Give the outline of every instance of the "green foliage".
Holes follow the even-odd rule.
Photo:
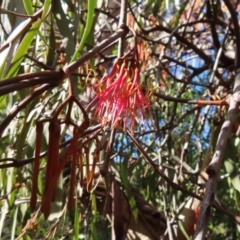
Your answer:
[[[82,37],[81,35],[81,40],[78,47],[73,56],[71,60],[71,62],[75,61],[79,56],[82,50],[86,40],[92,28],[94,16],[94,11],[96,4],[96,0],[88,0],[88,5],[87,7],[88,11],[86,25],[84,28],[84,31]]]

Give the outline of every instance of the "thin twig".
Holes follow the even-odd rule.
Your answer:
[[[121,6],[119,22],[119,28],[120,26],[124,26],[126,25],[127,13],[127,0],[121,0]],[[119,38],[118,49],[118,57],[122,57],[124,54],[124,37],[120,37],[122,38]]]
[[[175,183],[165,175],[161,169],[159,169],[158,165],[154,163],[152,159],[151,158],[140,145],[139,143],[133,136],[129,130],[127,130],[127,133],[129,137],[130,137],[137,148],[142,154],[148,162],[162,178],[164,180],[175,190],[178,191],[180,191],[187,194],[192,197],[193,197],[201,201],[204,199],[191,191],[188,190],[178,184]],[[224,213],[232,219],[237,223],[240,224],[240,217],[236,215],[214,203],[213,206],[216,209]]]
[[[37,79],[43,79],[43,83],[48,80],[49,82],[50,80],[49,84],[52,80],[54,83],[58,79],[62,77],[62,72],[58,70],[54,70],[56,71],[47,71],[30,73],[20,74],[17,76],[6,79],[0,81],[0,88],[5,87],[11,84],[30,81]]]
[[[128,28],[125,26],[120,26],[120,28],[118,28],[116,32],[107,39],[104,40],[99,44],[91,50],[84,54],[81,58],[67,66],[68,69],[70,73],[72,73],[77,70],[77,68],[101,51],[106,47],[121,37],[125,36],[128,32]]]
[[[31,157],[33,158],[23,159],[8,158],[0,159],[0,160],[0,169],[9,168],[11,167],[20,168],[30,163],[34,162],[35,157]],[[87,136],[91,134],[100,130],[101,128],[101,124],[98,124],[98,125],[91,127],[90,127],[86,130],[84,132],[82,136],[82,138]],[[72,141],[72,139],[70,139],[65,141],[60,144],[60,149],[69,145]],[[45,151],[40,154],[40,158],[47,156],[48,152],[49,151]],[[5,163],[3,164],[1,164],[3,162]],[[9,162],[7,163],[4,162]]]
[[[240,30],[238,20],[238,16],[236,11],[233,6],[233,3],[229,0],[224,0],[224,2],[228,9],[230,13],[231,17],[234,27],[235,35],[236,39],[235,41],[236,45],[235,60],[235,65],[236,69],[240,68]]]
[[[35,90],[35,91],[21,101],[8,115],[1,123],[0,126],[0,136],[2,136],[3,132],[5,129],[10,123],[17,114],[25,107],[34,99],[44,92],[45,91],[51,88],[51,85],[49,84],[45,84],[43,85]]]
[[[199,106],[216,105],[221,105],[219,106],[227,105],[229,105],[228,104],[227,100],[191,100],[187,99],[179,98],[174,97],[159,93],[154,93],[156,92],[152,93],[155,96],[166,101],[176,102],[178,103],[195,104]]]

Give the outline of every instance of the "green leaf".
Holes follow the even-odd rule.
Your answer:
[[[56,42],[56,38],[54,29],[53,18],[51,18],[50,34],[49,39],[49,44],[47,52],[47,65],[52,66],[54,62],[55,58]]]
[[[133,215],[136,222],[137,221],[138,215],[138,211],[136,206],[136,202],[134,198],[132,193],[131,186],[128,179],[129,173],[129,172],[127,168],[128,162],[128,158],[124,158],[124,160],[121,166],[121,177],[125,190],[126,190],[126,194],[128,198],[131,209],[133,211]]]
[[[97,239],[97,234],[95,225],[97,218],[97,208],[96,197],[94,193],[92,193],[91,196],[92,204],[92,208],[93,220],[91,222],[91,231],[92,239],[95,239],[93,240]]]
[[[238,168],[237,167],[234,161],[230,159],[226,159],[228,160],[225,160],[224,164],[226,169],[229,174],[230,179],[234,188],[239,192],[240,192],[240,177],[237,171]]]
[[[62,173],[59,178],[56,193],[56,198],[54,202],[52,203],[51,208],[51,213],[48,218],[49,221],[51,221],[58,218],[62,215],[62,207],[63,191],[64,191],[63,184],[64,183]]]
[[[24,7],[26,12],[28,13],[26,14],[33,15],[34,14],[34,10],[32,6],[32,0],[23,0]]]
[[[27,121],[28,117],[31,112],[31,109],[33,109],[37,102],[37,99],[36,99],[28,105],[25,110],[25,115],[23,121],[22,119],[23,125],[22,123],[22,128],[18,136],[17,135],[16,154],[16,158],[20,159],[24,157],[22,153],[24,148],[25,142],[31,126],[32,125],[32,121]]]
[[[44,20],[40,19],[34,23],[31,28],[23,39],[19,46],[17,51],[12,60],[11,63],[8,73],[7,72],[6,78],[12,77],[16,75],[23,60],[27,52],[29,47],[37,33],[43,21]]]
[[[0,55],[0,76],[1,78],[5,78],[5,72],[9,70],[9,66],[11,66],[11,62],[16,53],[15,53],[14,49],[17,49],[19,46],[19,38],[22,37],[22,34],[29,31],[31,25],[32,19],[29,18],[25,20],[17,25],[17,26],[10,35],[7,39],[7,41],[3,45],[8,44],[8,47],[1,52]]]
[[[94,193],[91,193],[92,207],[94,219],[94,223],[96,221],[97,213],[97,208],[96,197]]]
[[[182,221],[179,220],[178,223],[178,225],[180,229],[186,240],[190,240],[190,239],[187,233],[184,228],[183,223],[182,225]]]
[[[237,147],[239,145],[240,141],[240,137],[237,137],[234,142],[234,146]]]
[[[73,54],[75,50],[75,43],[73,39],[72,32],[71,32],[69,27],[71,24],[71,22],[67,16],[67,13],[64,12],[63,7],[61,3],[61,1],[56,1],[53,11],[54,17],[59,30],[63,38],[62,44],[65,49],[66,53],[67,60],[71,60],[70,59]]]
[[[7,217],[8,211],[8,205],[7,201],[4,201],[2,204],[1,208],[0,223],[0,238],[2,235],[2,233],[6,217]]]
[[[74,219],[74,239],[77,240],[79,239],[80,223],[79,218],[80,217],[78,209],[79,208],[77,199],[76,197],[75,204]]]
[[[88,8],[87,20],[86,24],[81,41],[71,60],[71,62],[75,61],[79,56],[84,46],[86,40],[92,28],[92,25],[94,17],[94,12],[96,4],[96,0],[88,0]]]
[[[17,219],[18,211],[19,207],[17,205],[14,210],[14,215],[12,224],[11,235],[11,240],[14,240],[15,238],[15,233],[17,226]]]
[[[177,11],[177,14],[176,19],[173,25],[173,28],[175,28],[179,25],[179,21],[183,12],[185,11],[185,9],[187,6],[189,2],[189,0],[186,1],[185,0],[181,7],[179,11]]]
[[[52,0],[45,0],[44,3],[42,15],[42,19],[46,19],[45,18],[49,13],[50,8],[52,3]]]

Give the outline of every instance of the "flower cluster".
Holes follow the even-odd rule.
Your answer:
[[[95,84],[93,88],[96,94],[97,101],[96,110],[96,115],[97,119],[101,121],[104,125],[109,123],[112,128],[117,128],[120,122],[123,128],[129,127],[132,131],[134,129],[136,120],[143,123],[145,108],[149,108],[150,105],[144,91],[141,86],[140,81],[140,67],[138,62],[132,59],[122,58],[118,58],[115,62],[110,73],[106,76],[101,79],[99,83]]]

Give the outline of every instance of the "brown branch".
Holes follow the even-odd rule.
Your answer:
[[[191,49],[197,54],[199,55],[199,57],[203,59],[206,63],[211,64],[212,64],[212,62],[211,58],[195,45],[187,40],[187,39],[183,37],[179,34],[178,33],[174,33],[174,35],[173,35],[177,40]],[[168,28],[163,26],[164,25],[161,25],[153,27],[146,29],[142,29],[142,30],[144,34],[148,34],[155,31],[165,31],[167,33],[171,34],[172,32],[172,30]]]
[[[124,26],[126,25],[127,15],[127,0],[121,0],[120,19],[119,17],[119,28],[120,26]],[[124,37],[120,37],[122,38],[119,38],[118,49],[118,57],[122,57],[124,54],[124,39],[125,41]]]
[[[30,163],[34,162],[35,157],[31,157],[33,158],[24,159],[20,159],[8,158],[0,159],[0,163],[2,162],[11,161],[11,163],[8,163],[0,164],[0,169],[13,167],[20,168]],[[101,124],[88,128],[83,134],[82,137],[85,137],[97,131],[101,128]],[[61,148],[65,147],[71,143],[72,139],[68,139],[70,140],[64,141],[64,142],[60,144],[60,148]],[[40,154],[40,158],[47,156],[48,152],[49,151],[45,151]]]
[[[77,68],[87,61],[88,60],[93,57],[100,52],[106,47],[112,43],[113,42],[122,37],[126,36],[126,35],[128,32],[128,28],[125,26],[121,25],[119,29],[112,35],[107,39],[104,40],[99,44],[91,50],[83,55],[81,58],[76,61],[75,61],[67,66],[69,72],[72,73],[77,70]]]
[[[0,126],[0,136],[2,136],[3,132],[5,129],[10,123],[16,115],[34,99],[45,91],[51,88],[52,86],[49,84],[45,84],[43,85],[35,90],[35,91],[21,101],[8,115],[1,123]]]
[[[54,84],[59,85],[65,77],[66,72],[73,73],[77,68],[83,64],[88,60],[93,57],[102,50],[117,39],[126,35],[128,31],[128,27],[122,26],[114,34],[107,39],[103,41],[76,61],[63,68],[65,71],[59,70],[56,72],[56,76],[59,76],[59,78],[54,79]],[[0,124],[0,137],[3,132],[8,125],[12,120],[18,113],[20,111],[30,102],[35,98],[48,89],[53,86],[49,84],[46,84],[40,87],[27,97],[20,102]],[[31,85],[31,83],[27,84],[19,85],[18,80],[26,79],[27,82],[26,76],[39,79],[37,78],[44,76],[46,73],[46,77],[42,80],[38,80],[44,82],[48,80],[47,76],[55,75],[52,70],[50,72],[46,71],[47,72],[43,72],[32,74],[23,75],[9,79],[4,80],[2,87],[5,83],[7,85],[13,83],[17,84],[15,86],[11,86],[3,91],[5,94],[9,92],[9,89],[13,90],[18,90],[16,86],[20,88],[28,87],[30,85],[34,87],[35,83]],[[37,80],[35,81],[39,84]]]
[[[0,96],[5,95],[12,92],[21,90],[22,89],[33,87],[38,86],[36,85],[40,85],[47,84],[52,86],[57,86],[59,83],[59,81],[55,81],[58,79],[50,78],[43,77],[41,78],[37,78],[29,80],[25,80],[25,81],[12,84],[10,84],[5,87],[1,87],[0,90]],[[53,84],[50,83],[53,82]]]
[[[177,98],[165,95],[166,94],[156,93],[154,91],[153,95],[166,101],[176,102],[178,103],[195,104],[199,106],[216,105],[221,105],[219,106],[228,105],[227,101],[225,100],[190,100],[181,98]]]
[[[178,191],[181,191],[188,194],[189,195],[197,199],[201,200],[201,197],[194,193],[182,187],[178,184],[174,182],[166,176],[162,170],[160,169],[158,165],[154,163],[154,162],[140,145],[136,139],[133,136],[129,130],[127,130],[127,133],[128,135],[131,139],[137,148],[148,162],[156,171],[162,178],[163,179],[174,189]]]
[[[192,197],[197,199],[201,201],[203,200],[203,198],[196,194],[184,188],[178,184],[173,182],[172,180],[167,177],[161,169],[159,169],[158,165],[154,163],[154,162],[140,145],[139,143],[127,129],[127,133],[129,137],[130,137],[137,148],[143,155],[148,162],[162,178],[164,180],[175,190],[178,191],[180,191],[187,194]],[[213,206],[216,209],[223,212],[224,213],[236,222],[240,224],[240,217],[235,215],[226,209],[214,203]]]
[[[22,82],[31,81],[37,79],[47,79],[51,82],[55,82],[58,79],[62,77],[62,72],[57,70],[55,71],[46,71],[34,73],[31,73],[21,74],[15,77],[13,77],[6,79],[0,81],[0,88],[5,87],[11,84]]]
[[[240,86],[240,73],[238,73],[236,77],[234,88],[234,93],[230,99],[230,104],[227,116],[225,121],[222,126],[217,142],[215,152],[211,161],[209,165],[206,169],[206,171],[209,177],[201,206],[198,220],[194,240],[200,240],[205,239],[208,223],[210,219],[211,211],[211,207],[214,200],[214,194],[219,181],[219,175],[220,169],[223,163],[223,157],[231,127],[237,113],[240,100],[240,92],[239,94]]]
[[[42,7],[40,10],[39,10],[31,16],[28,16],[28,19],[24,20],[23,24],[21,29],[20,30],[18,26],[15,31],[13,31],[9,38],[5,41],[3,45],[0,46],[0,52],[2,51],[11,45],[16,39],[20,37],[20,35],[24,32],[28,31],[34,21],[35,21],[41,16],[43,9]],[[7,11],[8,13],[6,14],[12,13],[8,10],[4,10],[5,12]],[[4,11],[3,10],[2,7],[0,12]],[[16,14],[15,12],[14,14]]]

